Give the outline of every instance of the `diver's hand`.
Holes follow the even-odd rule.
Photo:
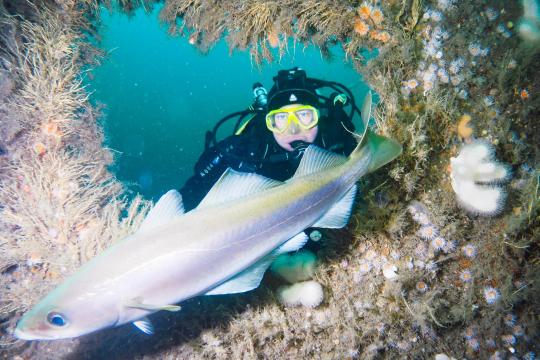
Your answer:
[[[310,143],[300,140],[296,140],[290,143],[290,144],[293,149],[301,153],[303,153],[307,148],[310,144]]]

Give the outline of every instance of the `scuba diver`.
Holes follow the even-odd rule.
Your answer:
[[[348,156],[357,144],[351,132],[356,130],[351,120],[355,112],[360,114],[350,90],[340,83],[309,78],[304,70],[296,67],[289,70],[282,70],[273,78],[274,84],[268,93],[260,82],[254,85],[254,104],[247,110],[231,114],[219,121],[211,132],[207,132],[205,150],[195,165],[194,174],[180,190],[186,212],[196,207],[228,167],[241,172],[253,172],[282,182],[293,176],[307,147],[312,143],[330,151]],[[216,138],[217,131],[223,123],[238,116],[233,134],[218,142]],[[325,87],[334,92],[326,98],[321,91]],[[345,106],[351,106],[349,114],[344,111]],[[243,120],[249,115],[249,119]]]

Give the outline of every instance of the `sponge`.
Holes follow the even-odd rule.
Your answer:
[[[270,266],[270,270],[290,283],[294,283],[311,279],[315,272],[317,260],[315,255],[311,252],[306,250],[304,250],[290,254],[286,253],[278,256]]]
[[[509,178],[510,172],[507,166],[501,164],[494,159],[494,149],[489,143],[480,140],[476,140],[471,143],[463,146],[458,156],[451,159],[451,184],[459,202],[465,209],[473,213],[487,216],[496,214],[500,212],[504,204],[505,196],[505,191],[499,184]]]
[[[308,281],[304,282],[300,282],[293,285],[279,287],[277,292],[280,302],[287,307],[302,306],[313,308],[319,306],[323,300],[324,296],[322,285],[315,281]]]

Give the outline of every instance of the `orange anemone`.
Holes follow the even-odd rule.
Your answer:
[[[384,17],[382,11],[378,8],[374,8],[370,16],[371,18],[375,24],[380,24],[384,19]]]
[[[367,24],[363,21],[358,18],[355,21],[354,29],[356,33],[363,36],[367,34],[369,30],[369,25]]]
[[[389,41],[390,39],[390,35],[388,32],[384,31],[371,31],[370,33],[370,37],[375,40],[385,43]]]
[[[370,18],[372,10],[371,6],[365,3],[363,3],[358,9],[358,14],[362,19],[366,19]]]

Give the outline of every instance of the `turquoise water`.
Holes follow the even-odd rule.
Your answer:
[[[140,10],[132,17],[106,11],[102,12],[101,46],[108,54],[100,66],[92,70],[89,88],[93,92],[91,100],[105,104],[105,116],[102,121],[106,137],[106,146],[114,150],[116,154],[116,162],[112,170],[132,190],[154,200],[171,188],[180,188],[192,173],[193,166],[203,150],[205,132],[211,129],[218,120],[229,113],[246,109],[252,102],[252,84],[259,81],[269,90],[272,85],[272,78],[278,70],[298,66],[306,69],[308,76],[341,82],[351,89],[360,104],[367,89],[351,66],[342,62],[343,54],[339,48],[334,50],[336,61],[326,62],[315,47],[303,49],[300,45],[278,64],[264,65],[261,70],[251,65],[248,52],[235,51],[231,56],[224,40],[219,43],[207,55],[203,55],[183,37],[172,37],[167,34],[167,28],[158,22],[159,6],[149,15]]]

